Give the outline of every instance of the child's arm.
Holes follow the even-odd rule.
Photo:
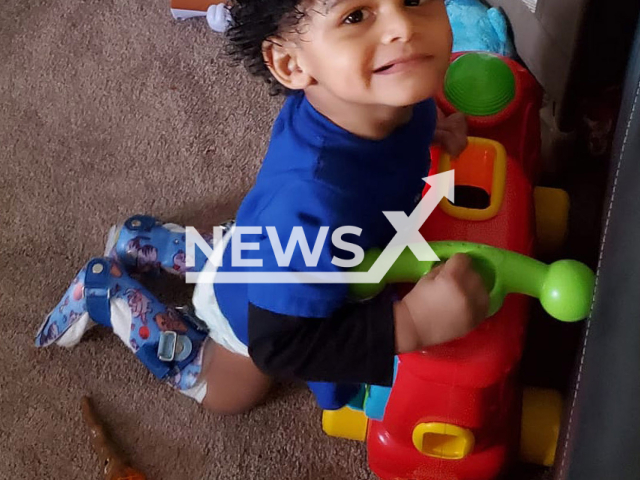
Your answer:
[[[341,383],[365,383],[390,386],[393,378],[393,358],[396,353],[408,352],[451,340],[463,336],[476,326],[486,315],[489,302],[487,293],[478,274],[472,270],[469,257],[457,254],[442,266],[435,269],[417,283],[410,293],[399,301],[387,291],[368,301],[344,307],[327,318],[296,317],[278,314],[249,305],[249,353],[258,367],[272,376],[295,378],[308,381],[321,381]]]
[[[464,114],[458,112],[454,113],[448,117],[445,117],[443,112],[438,107],[437,112],[437,121],[433,141],[435,143],[441,145],[444,150],[455,158],[463,152],[467,145],[467,138],[468,128]]]
[[[348,304],[324,318],[315,318],[278,314],[249,304],[249,354],[259,369],[273,377],[319,382],[389,384],[393,377],[393,361],[395,353],[394,312],[395,296],[388,290],[374,298],[357,304]]]

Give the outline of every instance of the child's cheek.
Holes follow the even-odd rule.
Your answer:
[[[334,79],[346,84],[351,84],[355,87],[354,83],[361,83],[363,79],[363,75],[367,70],[367,61],[364,55],[357,49],[348,47],[334,51],[332,62],[336,65],[334,72],[340,75]]]

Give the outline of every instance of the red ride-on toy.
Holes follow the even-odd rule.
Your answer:
[[[561,227],[569,205],[565,193],[548,188],[535,192],[532,186],[533,167],[524,163],[496,140],[472,137],[467,148],[459,158],[453,159],[433,149],[433,173],[455,170],[455,201],[443,199],[420,230],[440,259],[445,260],[456,252],[468,253],[486,282],[492,301],[492,316],[473,332],[461,339],[421,351],[398,356],[393,387],[364,386],[360,397],[343,409],[323,412],[323,427],[328,434],[367,442],[370,468],[383,480],[488,480],[497,478],[519,454],[524,461],[548,465],[553,463],[559,430],[562,402],[558,393],[550,390],[522,389],[519,379],[519,367],[523,351],[531,297],[539,298],[544,308],[554,317],[566,321],[580,320],[588,314],[594,282],[593,274],[585,265],[569,260],[561,260],[548,266],[532,259],[537,230],[550,248],[562,242],[563,235],[553,225]],[[433,262],[419,262],[409,249],[405,249],[387,275],[387,281],[406,282],[416,280],[433,266]],[[354,285],[354,293],[366,296],[376,292],[380,285]],[[496,132],[512,131],[528,134],[516,126],[492,125]],[[375,259],[376,252],[368,252],[372,256],[359,267],[365,272]],[[521,139],[512,145],[512,152],[524,153],[513,146],[527,144]],[[483,61],[505,61],[493,55],[489,60],[484,54],[480,54]],[[510,118],[525,118],[513,110]]]

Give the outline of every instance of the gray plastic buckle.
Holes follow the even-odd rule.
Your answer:
[[[159,342],[158,347],[158,357],[161,361],[170,362],[174,360],[176,351],[177,339],[178,336],[176,332],[172,331],[166,331],[161,333]]]
[[[186,359],[191,354],[193,346],[189,337],[184,335],[179,335],[174,331],[165,331],[161,333],[158,345],[158,357],[161,361],[170,362],[175,360],[179,362]]]

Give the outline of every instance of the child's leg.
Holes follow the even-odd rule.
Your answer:
[[[198,388],[207,333],[182,313],[163,304],[137,281],[129,276],[117,262],[108,258],[97,258],[91,260],[77,275],[61,301],[49,314],[37,335],[36,345],[42,347],[55,343],[62,346],[70,347],[78,343],[86,330],[95,323],[109,327],[155,376],[187,394],[201,400],[198,396],[190,393],[195,387],[203,398],[205,392]]]
[[[163,270],[183,276],[187,272],[201,272],[205,265],[208,257],[196,244],[191,266],[187,267],[187,254],[185,228],[181,226],[167,223],[163,224],[156,218],[144,215],[135,215],[126,220],[123,224],[113,226],[109,233],[104,255],[117,260],[126,267],[129,272],[138,273]],[[209,247],[213,247],[214,241],[213,232],[201,233],[202,238]],[[220,225],[223,231],[227,229],[230,224]]]
[[[271,383],[270,379],[259,371],[248,356],[233,352],[217,344],[195,325],[188,315],[162,303],[138,282],[129,276],[115,260],[107,258],[97,258],[90,261],[78,274],[59,303],[49,314],[37,335],[36,346],[44,347],[55,343],[70,348],[78,343],[86,330],[97,322],[110,328],[156,377],[200,402],[207,408],[218,413],[239,413],[250,409],[264,398]]]
[[[264,399],[272,383],[271,379],[257,368],[250,358],[241,354],[230,351],[210,340],[205,347],[201,380],[206,382],[207,388],[202,404],[208,409],[217,413],[232,414],[241,413],[251,409]]]

